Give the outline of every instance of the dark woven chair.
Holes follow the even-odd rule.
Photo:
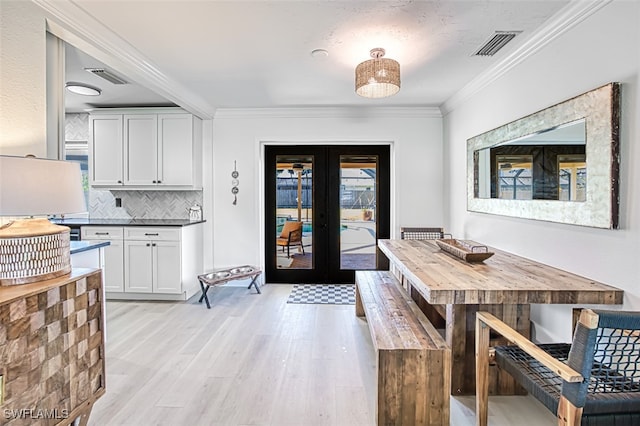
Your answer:
[[[401,239],[408,240],[421,240],[436,239],[440,239],[444,238],[444,232],[443,228],[427,227],[401,227]]]
[[[539,400],[551,411],[557,414],[558,425],[598,425],[631,426],[640,424],[640,312],[604,311],[583,309],[571,344],[551,344],[535,345],[492,315],[486,312],[478,312],[476,323],[476,405],[477,425],[487,425],[489,340],[489,329],[494,330],[516,345],[495,347],[495,361],[498,367],[506,371],[531,394]]]

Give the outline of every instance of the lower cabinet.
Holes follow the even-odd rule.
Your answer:
[[[125,277],[124,281],[125,291],[145,293],[169,293],[178,294],[182,292],[181,277],[181,246],[179,241],[147,241],[127,240],[124,247],[125,265]]]
[[[123,278],[124,274],[123,255],[124,244],[123,239],[123,227],[81,227],[81,239],[87,241],[109,241],[110,244],[104,248],[104,259],[103,274],[104,288],[105,292],[124,292]]]
[[[109,271],[113,271],[112,275],[116,276],[116,271],[120,271],[118,285],[105,285],[108,299],[169,300],[186,300],[198,291],[197,275],[202,273],[202,227],[200,223],[183,227],[148,227],[144,226],[126,227],[82,227],[83,239],[96,231],[105,233],[104,228],[109,229],[109,234],[122,234],[122,240],[116,240],[111,256],[105,255],[105,276],[109,276]],[[115,240],[110,240],[113,245]]]

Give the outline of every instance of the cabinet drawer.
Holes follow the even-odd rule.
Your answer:
[[[83,226],[81,229],[81,240],[100,240],[123,239],[124,232],[122,227],[104,227]]]
[[[125,240],[151,240],[174,241],[180,241],[181,228],[168,228],[164,227],[160,228],[146,227],[127,227],[123,229],[125,230]]]

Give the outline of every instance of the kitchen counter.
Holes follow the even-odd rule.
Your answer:
[[[92,250],[98,249],[110,245],[110,241],[70,241],[70,254],[72,255],[87,251]]]
[[[74,218],[70,219],[52,219],[52,222],[60,225],[75,226],[145,226],[187,226],[205,222],[205,220],[191,221],[188,219],[119,219],[79,218],[77,219]]]

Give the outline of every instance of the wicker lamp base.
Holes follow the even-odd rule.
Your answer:
[[[0,228],[0,286],[19,285],[63,276],[71,272],[70,253],[70,231],[68,227],[54,224],[45,219],[25,219],[12,222]]]

